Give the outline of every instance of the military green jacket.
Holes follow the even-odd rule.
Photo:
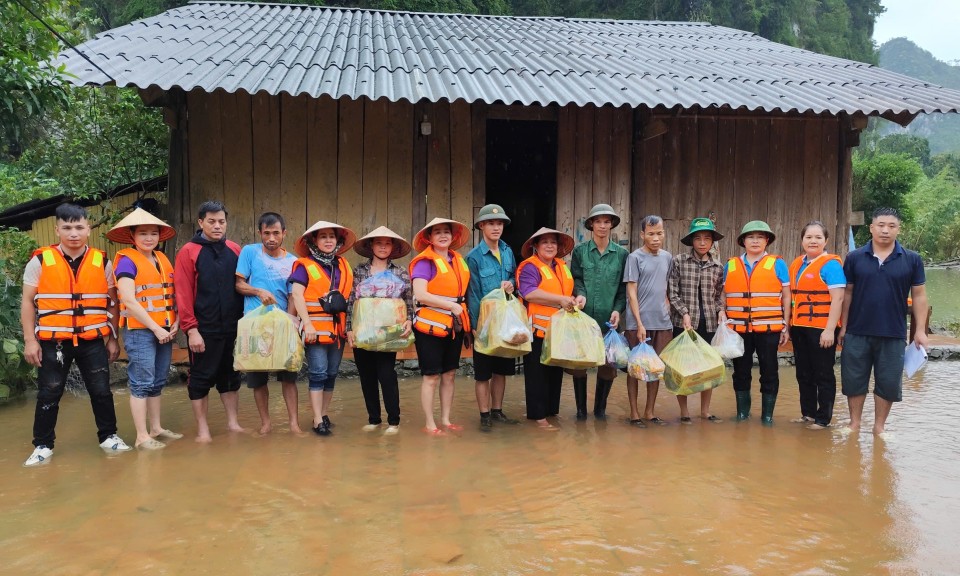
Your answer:
[[[604,332],[612,311],[617,310],[623,318],[626,305],[626,291],[623,282],[623,275],[628,253],[626,249],[612,241],[602,255],[594,241],[591,239],[573,248],[571,262],[571,270],[574,280],[574,295],[582,295],[586,297],[586,304],[584,311],[598,322]]]

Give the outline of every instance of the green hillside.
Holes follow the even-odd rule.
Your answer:
[[[960,66],[951,65],[937,59],[929,52],[921,48],[906,38],[895,38],[883,44],[879,51],[879,64],[881,68],[907,75],[944,87],[960,90]],[[908,133],[929,139],[931,153],[935,155],[947,152],[960,152],[960,114],[932,114],[919,116],[907,129]]]

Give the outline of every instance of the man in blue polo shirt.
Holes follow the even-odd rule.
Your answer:
[[[870,226],[872,240],[862,247],[848,254],[843,268],[847,279],[839,339],[843,346],[841,361],[842,393],[847,396],[851,419],[850,432],[859,432],[871,369],[874,375],[875,415],[873,434],[882,434],[893,403],[902,400],[902,377],[906,334],[907,298],[912,297],[917,326],[925,327],[928,308],[922,259],[917,253],[906,249],[896,240],[901,222],[899,214],[893,208],[879,208],[874,212]],[[928,344],[926,332],[921,329],[916,332],[914,344],[926,348]]]

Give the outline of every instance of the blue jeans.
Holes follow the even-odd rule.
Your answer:
[[[170,367],[173,343],[160,344],[155,335],[148,329],[140,329],[123,329],[123,336],[124,345],[129,362],[128,367],[128,376],[130,395],[136,398],[158,397],[167,381]]]
[[[309,391],[333,391],[343,352],[343,348],[335,344],[308,344],[305,348],[305,354],[308,366],[309,380]]]
[[[109,383],[109,361],[104,341],[100,337],[93,340],[80,340],[75,347],[71,340],[59,341],[40,341],[42,357],[37,376],[38,389],[33,432],[33,446],[46,446],[53,449],[60,401],[65,389],[66,380],[72,363],[76,362],[88,393],[98,432],[98,441],[102,442],[118,431],[112,393]]]

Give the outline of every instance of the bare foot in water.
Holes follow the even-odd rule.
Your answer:
[[[272,427],[271,423],[268,422],[263,424],[262,425],[257,433],[262,436],[268,434],[272,431]]]
[[[212,441],[212,437],[208,434],[198,434],[198,436],[194,440],[198,443],[211,443]]]
[[[299,426],[298,424],[291,423],[290,426],[290,433],[297,436],[305,436],[305,434]]]
[[[227,430],[231,432],[246,433],[247,431],[248,430],[242,427],[237,423],[238,424],[228,424],[227,429]]]

